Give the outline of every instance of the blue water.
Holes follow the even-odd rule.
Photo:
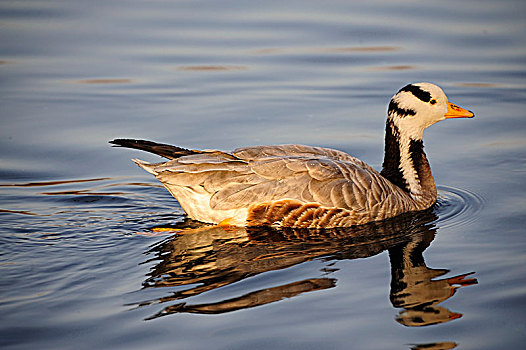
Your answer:
[[[0,1],[0,346],[5,349],[91,349],[96,348],[149,349],[522,349],[526,340],[526,248],[525,229],[526,121],[523,108],[526,97],[526,4],[522,1],[363,2],[343,1],[50,1]],[[428,80],[442,86],[451,101],[476,112],[476,119],[442,121],[425,132],[425,145],[439,189],[439,202],[431,211],[377,225],[329,233],[289,231],[217,229],[186,220],[180,206],[158,182],[128,159],[159,160],[153,155],[109,147],[107,141],[120,137],[148,139],[193,148],[231,149],[254,144],[298,143],[336,148],[353,154],[376,168],[381,168],[386,105],[393,94],[404,84]]]

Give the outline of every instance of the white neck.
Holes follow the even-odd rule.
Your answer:
[[[423,150],[423,143],[421,139],[414,140],[406,134],[400,133],[398,128],[392,120],[388,119],[386,126],[385,153],[383,167],[381,174],[393,183],[408,193],[415,201],[418,205],[425,206],[430,205],[436,201],[436,188],[429,164]]]
[[[411,138],[404,136],[400,135],[400,162],[399,167],[402,172],[403,177],[408,186],[408,190],[410,194],[415,200],[422,196],[422,188],[417,171],[415,168],[414,160],[411,157],[410,151],[411,143]]]

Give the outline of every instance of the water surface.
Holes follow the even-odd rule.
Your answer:
[[[525,213],[526,150],[524,103],[526,96],[526,9],[523,1],[367,2],[269,1],[265,2],[225,1],[5,1],[0,4],[0,166],[0,346],[7,349],[105,348],[200,349],[321,349],[521,349],[526,340]],[[108,146],[107,141],[119,137],[143,138],[187,147],[229,149],[254,144],[299,143],[336,148],[351,153],[377,168],[381,167],[386,106],[391,96],[406,83],[429,80],[443,87],[451,101],[475,111],[476,119],[443,121],[426,131],[425,145],[439,189],[439,201],[431,211],[350,230],[323,232],[223,229],[187,221],[181,208],[156,180],[129,161],[130,157],[157,161],[155,156]]]

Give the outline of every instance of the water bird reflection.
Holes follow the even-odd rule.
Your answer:
[[[201,304],[189,303],[188,299],[199,295],[266,272],[288,268],[313,259],[321,259],[329,264],[337,260],[367,258],[388,250],[391,267],[390,299],[393,306],[402,309],[396,317],[397,321],[406,326],[422,326],[447,322],[462,316],[438,305],[454,295],[457,288],[477,283],[476,279],[468,277],[470,273],[442,279],[436,278],[446,274],[449,270],[428,268],[422,254],[436,236],[435,221],[437,217],[433,211],[425,211],[417,214],[409,214],[390,220],[350,228],[325,230],[253,228],[208,226],[189,221],[182,229],[173,228],[178,233],[155,246],[147,253],[152,256],[146,263],[156,262],[144,284],[145,288],[171,287],[176,290],[158,299],[142,302],[139,306],[161,303],[173,303],[148,319],[176,313],[220,314],[267,304],[302,294],[336,287],[338,280],[330,277],[331,271],[330,266],[323,270],[320,277],[288,282],[278,286],[256,290],[238,296]]]

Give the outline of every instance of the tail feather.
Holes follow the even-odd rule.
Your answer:
[[[141,150],[156,154],[163,157],[170,159],[175,159],[183,156],[202,153],[201,151],[195,150],[191,150],[175,146],[143,140],[127,139],[116,139],[108,142],[114,145],[123,147]]]
[[[155,176],[159,175],[158,174],[158,172],[154,170],[156,164],[152,164],[138,159],[132,159],[133,163],[134,162],[140,167],[151,174]]]

